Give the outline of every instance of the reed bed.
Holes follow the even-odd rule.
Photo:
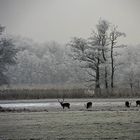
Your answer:
[[[43,99],[66,98],[126,98],[131,97],[129,98],[136,97],[140,97],[140,91],[138,88],[136,91],[136,89],[132,91],[133,90],[128,89],[124,88],[126,89],[120,88],[122,89],[117,88],[112,90],[111,89],[105,90],[107,89],[101,89],[100,92],[96,93],[92,90],[92,91],[87,89],[81,88],[58,88],[38,89],[32,88],[34,89],[28,88],[30,89],[14,88],[16,89],[10,88],[6,88],[4,89],[0,89],[0,100],[7,100],[24,99]]]

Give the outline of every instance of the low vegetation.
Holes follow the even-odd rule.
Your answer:
[[[41,111],[45,112],[44,111],[48,112],[48,110],[44,108],[40,109],[33,108],[35,109],[31,108],[32,109],[26,108],[9,108],[1,107],[0,105],[0,112],[6,112],[4,113],[9,112],[19,112],[17,113],[26,112],[43,112]]]
[[[64,97],[69,98],[84,98],[89,97],[89,94],[86,94],[84,89],[2,89],[4,90],[0,90],[0,99],[37,99],[54,98],[60,98]]]
[[[100,94],[95,94],[93,90],[90,90],[82,88],[65,89],[61,88],[55,89],[56,88],[46,89],[34,89],[36,88],[30,89],[13,89],[7,88],[5,89],[0,89],[0,100],[11,99],[9,100],[20,99],[43,99],[60,98],[95,98],[117,98],[121,97],[125,98],[132,97],[140,97],[140,90],[135,90],[133,91],[129,89],[114,89],[113,94],[112,94],[111,90],[102,90]]]

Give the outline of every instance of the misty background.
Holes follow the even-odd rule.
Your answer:
[[[140,10],[139,8],[140,4],[140,0],[105,0],[107,1],[99,0],[11,0],[0,0],[0,20],[2,25],[6,26],[6,31],[8,34],[17,35],[30,38],[37,42],[41,42],[41,43],[54,40],[60,43],[67,43],[71,37],[76,36],[85,37],[89,36],[92,29],[95,29],[95,26],[100,17],[109,21],[110,22],[119,26],[119,29],[127,34],[127,38],[122,42],[129,44],[139,44],[139,39],[140,33],[138,29],[140,22],[140,15],[139,17]]]
[[[117,50],[120,54],[116,60],[123,64],[117,69],[115,76],[115,87],[122,87],[122,85],[125,87],[132,88],[133,83],[133,87],[140,88],[140,61],[140,43],[139,39],[140,35],[139,29],[140,21],[140,15],[139,17],[140,10],[139,8],[140,4],[140,0],[105,0],[107,1],[99,0],[27,0],[0,0],[0,24],[6,28],[3,34],[7,37],[11,39],[15,47],[18,51],[16,57],[16,65],[8,66],[8,71],[7,69],[6,74],[9,78],[9,82],[11,87],[17,86],[21,87],[26,86],[34,86],[38,87],[43,86],[62,86],[83,87],[87,85],[85,79],[89,76],[87,72],[78,65],[80,65],[78,61],[74,61],[70,54],[72,54],[70,46],[68,44],[74,36],[75,37],[88,38],[93,30],[96,30],[96,26],[100,19],[104,19],[108,21],[111,25],[113,24],[118,25],[119,30],[125,33],[127,37],[118,39],[118,43],[127,45],[127,47]],[[101,83],[103,81],[101,78]]]

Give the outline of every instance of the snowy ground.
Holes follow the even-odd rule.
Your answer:
[[[115,110],[122,111],[129,110],[138,111],[140,108],[136,107],[136,105],[135,101],[139,99],[65,99],[65,102],[69,102],[71,107],[69,110],[70,111],[82,111],[86,110],[85,105],[87,102],[91,101],[93,104],[92,108],[88,110],[95,111],[117,111]],[[41,100],[12,100],[0,101],[0,106],[6,108],[15,108],[19,109],[21,108],[30,109],[41,110],[45,109],[49,111],[50,112],[54,112],[61,111],[63,110],[61,106],[57,100],[58,99],[43,99]],[[125,107],[125,101],[130,101],[131,103],[131,108],[129,108],[129,109]],[[65,111],[68,111],[68,109],[65,109]]]
[[[0,113],[0,140],[20,140],[18,139],[27,140],[53,140],[57,139],[62,140],[92,140],[107,140],[107,139],[111,140],[115,139],[122,140],[139,140],[140,136],[140,107],[135,107],[135,99],[92,99],[94,100],[88,99],[76,99],[74,100],[70,99],[66,101],[71,103],[71,110],[65,109],[64,111],[59,104],[54,100],[49,100],[15,101],[0,101],[0,105],[4,107],[18,107],[35,108],[39,109],[43,108],[47,108],[48,112],[23,112],[19,113],[13,112],[8,112]],[[93,101],[93,107],[89,110],[85,110],[84,103],[87,101]],[[124,107],[124,101],[128,100],[132,102],[132,106],[129,108]]]

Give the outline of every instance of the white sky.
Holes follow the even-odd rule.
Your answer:
[[[70,39],[70,38],[75,36],[87,38],[95,27],[100,17],[109,21],[110,22],[119,26],[120,31],[125,32],[127,36],[124,40],[124,43],[129,44],[140,44],[140,0],[0,0],[0,24],[5,26],[8,33],[16,35],[20,35],[24,37],[29,37],[36,41],[40,42],[44,42],[54,40],[60,43],[67,43]]]

